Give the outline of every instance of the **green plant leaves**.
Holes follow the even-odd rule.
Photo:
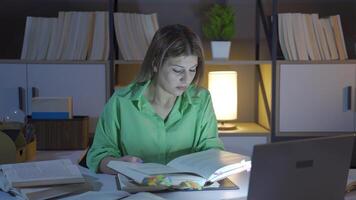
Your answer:
[[[214,4],[208,11],[206,14],[207,20],[205,24],[204,23],[202,29],[204,34],[208,39],[218,41],[226,41],[230,40],[234,37],[235,33],[235,14],[233,8],[229,6]]]

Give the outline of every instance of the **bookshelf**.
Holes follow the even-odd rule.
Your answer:
[[[16,30],[24,29],[24,20],[26,15],[43,16],[52,16],[60,10],[68,11],[73,10],[90,11],[97,10],[109,12],[110,36],[110,52],[108,61],[33,61],[19,60],[15,61],[3,60],[5,62],[48,64],[84,64],[105,62],[109,69],[107,73],[110,93],[117,84],[122,82],[126,84],[135,76],[142,61],[123,61],[118,52],[120,48],[116,43],[113,16],[113,12],[124,12],[157,13],[160,27],[174,23],[184,24],[190,27],[202,37],[206,58],[206,63],[208,70],[223,70],[228,69],[237,70],[245,74],[246,80],[242,85],[246,85],[245,92],[240,95],[246,97],[241,107],[247,107],[240,122],[262,124],[268,133],[272,133],[272,138],[276,137],[277,128],[275,124],[277,120],[276,111],[278,94],[277,93],[277,66],[281,64],[348,64],[356,58],[354,45],[356,41],[356,28],[352,25],[354,20],[356,7],[353,0],[344,0],[340,1],[332,0],[314,0],[310,1],[304,0],[278,0],[266,1],[262,0],[248,1],[217,0],[211,1],[165,0],[149,1],[112,0],[103,2],[98,0],[88,2],[83,1],[59,1],[54,5],[40,1],[47,10],[35,11],[40,3],[28,5],[30,11],[21,13],[22,18],[17,24]],[[277,17],[277,14],[283,12],[300,12],[309,13],[318,12],[321,17],[340,13],[348,52],[350,60],[340,61],[291,61],[279,60],[277,31],[278,25],[275,21],[269,22],[267,16]],[[204,12],[211,3],[222,2],[233,6],[237,12],[236,23],[237,34],[232,42],[231,59],[226,61],[211,60],[210,43],[202,36],[201,27]],[[6,52],[7,47],[0,50],[1,58],[17,58],[22,45],[16,44],[13,52]],[[10,11],[6,11],[0,15],[4,15],[13,16]],[[24,36],[17,33],[17,40],[21,41]],[[18,3],[13,7],[21,10]],[[2,44],[12,45],[9,40]],[[261,86],[265,88],[265,92],[261,92]]]
[[[49,2],[44,0],[34,1],[21,1],[4,1],[0,3],[0,23],[2,27],[8,27],[3,29],[0,34],[0,40],[3,48],[0,49],[0,73],[2,78],[0,86],[0,90],[5,90],[6,92],[0,94],[0,115],[3,116],[4,112],[8,112],[7,107],[16,107],[20,104],[23,104],[22,108],[25,114],[30,114],[30,106],[32,91],[36,91],[41,96],[73,96],[73,103],[74,115],[80,115],[89,116],[89,133],[93,133],[96,125],[96,121],[112,91],[110,80],[112,80],[111,75],[110,59],[100,60],[34,60],[20,59],[26,24],[27,16],[51,18],[58,17],[59,12],[68,12],[72,11],[83,12],[110,11],[110,1],[91,0],[93,1],[77,0]],[[21,92],[16,92],[17,88],[21,88]],[[21,80],[16,83],[12,80]]]
[[[342,88],[336,89],[338,82],[353,86],[345,77],[339,76],[344,72],[354,74],[356,52],[354,48],[356,31],[352,23],[356,19],[354,14],[356,9],[355,2],[348,0],[339,1],[333,0],[322,1],[318,0],[307,1],[285,0],[274,0],[272,8],[267,12],[276,17],[280,13],[318,13],[322,18],[334,15],[340,14],[345,40],[349,60],[338,60],[304,61],[298,60],[294,61],[284,60],[280,60],[278,53],[278,40],[277,36],[278,26],[277,22],[272,24],[273,35],[271,63],[272,61],[272,92],[271,133],[271,141],[277,141],[295,139],[307,137],[331,135],[349,133],[354,131],[347,130],[349,126],[354,126],[353,123],[346,125],[342,125],[341,129],[337,128],[341,123],[328,123],[318,127],[319,122],[332,115],[344,115],[345,113],[339,114],[340,110],[334,110],[330,116],[330,109],[326,109],[325,113],[322,109],[316,110],[313,108],[319,108],[331,101],[326,99],[334,99],[339,95],[342,102]],[[289,110],[290,116],[295,117],[291,120],[284,118],[286,107],[283,107],[287,98],[287,91],[299,92],[299,97],[288,102],[293,109]],[[303,126],[295,127],[294,125],[304,120],[307,120]],[[335,100],[338,101],[327,106],[333,108],[338,106],[339,100]],[[297,76],[301,79],[293,82],[292,78]],[[306,107],[310,106],[312,101],[315,103],[308,110]],[[302,89],[293,90],[291,86]],[[352,121],[352,118],[346,118],[346,121]],[[328,97],[323,96],[327,94],[332,95]],[[301,100],[297,102],[294,101],[299,98]],[[353,83],[353,77],[349,80]],[[314,90],[313,95],[309,93]],[[346,112],[347,116],[352,114]],[[323,85],[322,88],[316,86]],[[286,125],[287,121],[291,125]],[[305,103],[301,104],[304,99]],[[309,118],[313,115],[313,119]],[[328,130],[324,129],[328,126]],[[290,77],[287,82],[287,77]],[[338,91],[333,91],[333,88]]]

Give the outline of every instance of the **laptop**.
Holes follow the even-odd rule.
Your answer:
[[[261,145],[256,145],[253,152],[251,173],[247,200],[339,200],[344,199],[345,190],[352,154],[354,139],[354,135],[344,135],[346,136],[325,137],[267,144]]]

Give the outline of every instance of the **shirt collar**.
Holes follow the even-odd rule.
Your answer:
[[[138,82],[134,83],[132,87],[132,91],[130,97],[129,97],[136,107],[140,110],[141,110],[144,105],[147,101],[146,99],[146,101],[142,98],[148,86],[150,85],[151,81],[152,80],[149,80],[145,82]],[[194,87],[197,87],[193,84],[192,83],[182,95],[182,102],[181,100],[182,105],[179,110],[182,112],[189,104],[193,104],[192,96],[195,90],[194,91]]]
[[[144,104],[144,102],[142,98],[143,95],[151,81],[149,80],[145,82],[138,82],[134,83],[132,87],[132,91],[130,97],[129,97],[130,99],[134,104],[137,108],[139,110],[141,110]]]

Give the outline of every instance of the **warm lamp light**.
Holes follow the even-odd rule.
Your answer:
[[[212,71],[214,72],[209,72],[208,77],[208,87],[211,94],[213,106],[217,119],[219,122],[218,126],[219,130],[228,130],[237,128],[234,124],[225,123],[226,121],[235,120],[237,119],[237,71]]]

